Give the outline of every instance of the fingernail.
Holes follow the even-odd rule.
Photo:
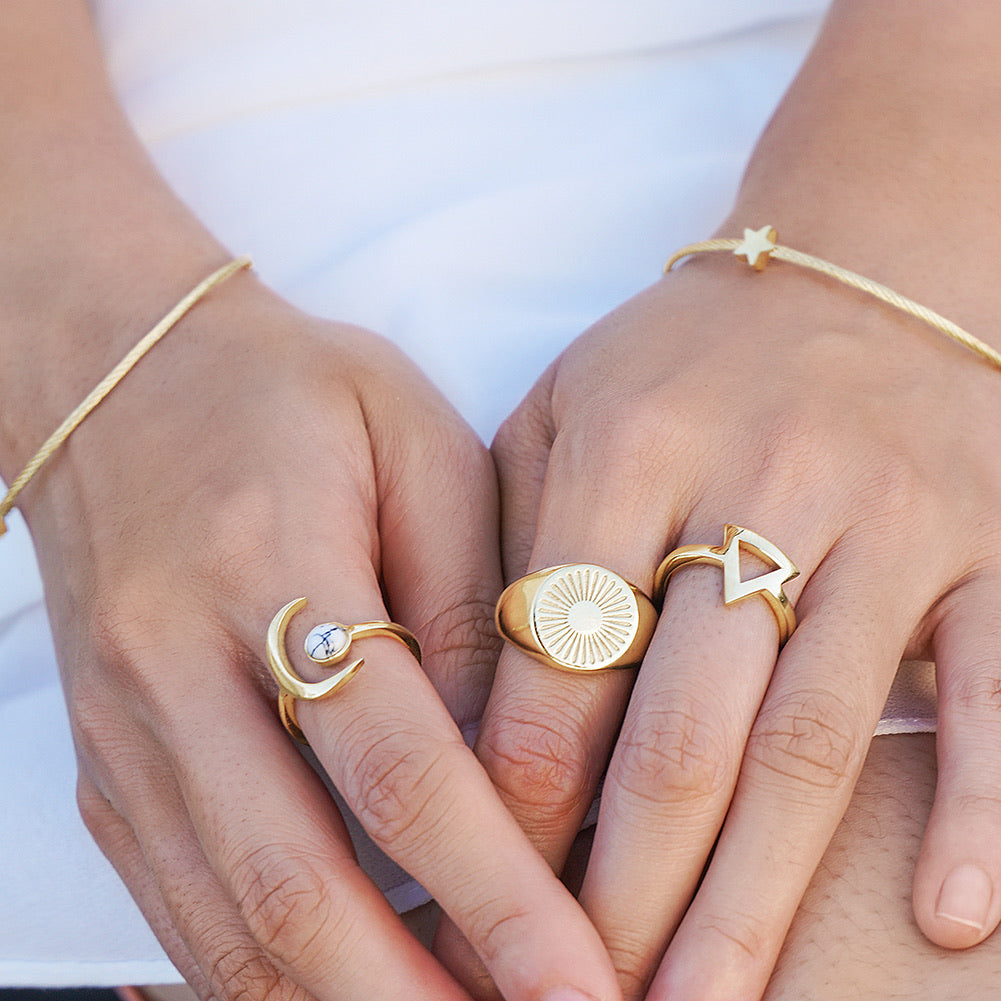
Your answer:
[[[541,1001],[596,1001],[596,999],[576,989],[567,987],[559,987],[551,989],[544,994]]]
[[[939,895],[936,912],[936,916],[982,932],[986,927],[993,891],[991,879],[980,867],[969,864],[963,864],[952,870],[944,881]]]

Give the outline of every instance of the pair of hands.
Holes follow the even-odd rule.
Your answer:
[[[550,368],[498,434],[491,457],[445,401],[393,347],[364,331],[303,316],[243,274],[205,300],[79,429],[28,500],[79,753],[81,812],[180,970],[204,997],[461,998],[498,991],[510,1001],[636,998],[748,998],[762,994],[796,906],[847,803],[900,656],[939,660],[941,783],[915,880],[914,908],[924,932],[944,946],[973,945],[1001,918],[996,831],[1001,544],[996,533],[1001,487],[999,375],[915,322],[784,269],[753,276],[730,262],[696,261],[662,280],[582,335]],[[788,588],[802,624],[776,661],[776,625],[764,601],[723,608],[719,570],[693,566],[673,581],[643,669],[588,677],[553,671],[498,643],[491,615],[504,578],[565,561],[599,562],[649,591],[657,562],[677,544],[720,542],[725,521],[748,526],[784,548],[803,572]],[[276,721],[274,685],[261,662],[266,628],[277,608],[301,594],[311,602],[288,631],[291,652],[313,622],[393,618],[415,631],[426,653],[422,670],[396,642],[365,640],[366,667],[335,699],[299,705],[299,719],[324,769],[376,842],[426,886],[448,913],[431,956],[409,934],[355,863],[344,827],[323,786]],[[557,879],[607,765],[600,816],[578,903]],[[474,757],[462,734],[483,717]]]

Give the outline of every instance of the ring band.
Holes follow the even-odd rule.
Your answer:
[[[687,545],[676,549],[667,556],[659,566],[654,576],[654,596],[658,604],[662,604],[670,578],[680,569],[693,563],[707,563],[722,567],[724,572],[724,603],[728,605],[746,598],[759,595],[766,600],[776,619],[779,630],[779,646],[783,646],[796,627],[797,622],[794,607],[782,587],[799,575],[799,570],[779,548],[761,536],[747,529],[727,524],[725,530],[723,546]],[[740,548],[746,549],[762,560],[772,564],[774,568],[758,576],[745,581],[740,576]]]
[[[497,603],[495,617],[497,628],[502,637],[536,660],[561,670],[585,672],[634,667],[640,663],[651,640],[658,617],[652,602],[641,590],[610,570],[591,564],[565,564],[536,571],[517,580],[505,589]]]
[[[279,687],[278,705],[279,717],[287,732],[300,743],[308,744],[296,716],[295,699],[316,700],[327,697],[345,685],[365,663],[362,657],[344,666],[324,680],[313,683],[306,682],[297,675],[288,658],[285,646],[286,629],[293,616],[307,604],[307,598],[299,598],[285,605],[274,617],[267,632],[267,663]],[[375,636],[385,636],[403,643],[420,664],[421,650],[418,640],[410,631],[396,623],[387,621],[374,621],[351,625],[329,622],[315,626],[305,638],[306,654],[315,663],[325,667],[338,664],[347,657],[352,641]]]

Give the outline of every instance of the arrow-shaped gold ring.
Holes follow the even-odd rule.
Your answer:
[[[799,575],[799,570],[779,548],[761,536],[747,529],[728,524],[725,528],[724,542],[722,546],[686,545],[676,549],[665,558],[656,571],[654,581],[654,598],[658,605],[662,603],[671,577],[679,570],[691,564],[706,563],[722,567],[724,574],[724,603],[728,605],[752,596],[760,596],[766,600],[776,619],[779,629],[779,646],[783,646],[797,626],[796,614],[791,602],[783,589],[784,585]],[[740,577],[740,551],[742,547],[773,566],[771,570],[745,581]]]

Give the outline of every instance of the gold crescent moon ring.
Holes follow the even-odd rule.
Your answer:
[[[318,682],[306,682],[295,671],[288,658],[285,643],[287,628],[293,616],[307,605],[305,597],[288,602],[273,618],[267,632],[266,650],[268,666],[279,687],[278,706],[280,719],[287,732],[299,742],[309,744],[298,723],[295,707],[295,699],[314,701],[328,697],[344,686],[363,666],[365,658],[359,658],[345,665],[328,677]],[[346,659],[353,640],[376,636],[385,636],[403,643],[420,664],[421,648],[415,636],[404,627],[390,621],[373,621],[351,625],[329,622],[314,627],[306,637],[305,651],[310,660],[321,666],[332,666]]]

